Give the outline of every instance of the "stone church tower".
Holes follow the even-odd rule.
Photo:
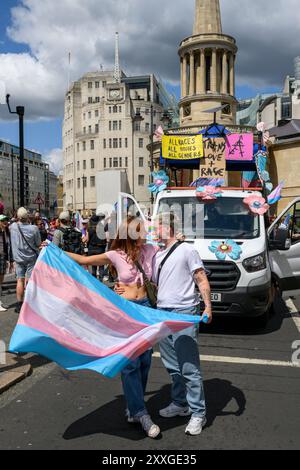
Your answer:
[[[224,106],[223,110],[217,113],[217,123],[225,125],[236,124],[236,113],[237,101],[235,97],[235,61],[237,50],[235,38],[222,33],[221,17],[219,0],[196,0],[194,29],[193,35],[183,40],[180,45],[179,52],[181,64],[181,85],[180,116],[181,127],[202,125],[213,122],[213,113],[204,113],[203,111],[218,107]]]

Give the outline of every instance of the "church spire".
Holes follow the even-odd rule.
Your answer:
[[[114,78],[116,83],[120,83],[121,81],[121,75],[119,57],[119,34],[120,33],[116,32],[115,43],[115,61],[114,74]]]
[[[196,0],[195,13],[195,19],[194,26],[193,35],[206,34],[215,34],[213,33],[221,34],[222,32],[221,16],[220,11],[220,5],[219,0]]]

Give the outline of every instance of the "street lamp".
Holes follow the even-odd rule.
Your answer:
[[[150,182],[153,182],[153,177],[152,173],[154,172],[154,167],[153,148],[154,126],[154,109],[153,104],[151,104],[150,109],[150,116],[151,120],[150,127],[150,162],[150,170],[151,174],[150,178]],[[162,114],[161,121],[162,122],[164,126],[168,127],[172,119],[168,111],[164,110],[165,111],[155,111],[157,115],[158,114]],[[140,122],[145,119],[141,116],[141,113],[139,110],[135,115],[134,119],[136,122]],[[154,200],[154,196],[152,192],[151,194],[151,203],[153,206]],[[145,113],[145,111],[141,111],[144,113]]]
[[[86,178],[83,174],[82,178],[83,182],[83,211],[85,211],[85,188]]]
[[[135,169],[134,160],[135,156],[134,147],[134,133],[135,129],[134,128],[136,123],[139,123],[143,121],[144,119],[141,115],[139,111],[138,112],[137,111],[133,117],[132,115],[132,194],[134,197],[135,193],[135,175],[134,173]]]
[[[19,186],[20,202],[20,206],[25,207],[24,180],[24,122],[25,106],[17,106],[15,112],[11,111],[9,100],[11,95],[7,94],[6,97],[6,101],[10,114],[17,114],[19,118],[19,145],[20,153],[19,157],[20,161],[20,182]]]

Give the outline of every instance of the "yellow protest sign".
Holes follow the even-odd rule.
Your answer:
[[[203,157],[203,135],[185,136],[170,136],[164,135],[162,138],[162,157],[166,159],[181,160],[189,160],[198,159]]]
[[[221,138],[215,138],[209,137],[204,139],[204,157],[200,163],[200,178],[224,178],[226,170],[226,161],[225,157],[226,147],[225,139]]]

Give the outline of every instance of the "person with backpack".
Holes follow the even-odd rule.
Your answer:
[[[93,215],[90,220],[90,227],[87,231],[86,236],[88,251],[88,256],[100,255],[105,253],[107,244],[107,235],[105,231],[105,215],[103,214],[98,215]],[[99,279],[102,283],[105,271],[104,266],[99,266]],[[97,278],[97,266],[92,266],[92,275]]]
[[[23,301],[26,283],[30,277],[39,255],[39,251],[41,244],[41,236],[38,227],[29,223],[30,218],[27,210],[23,207],[18,209],[17,215],[18,219],[18,223],[13,223],[10,227],[10,231],[11,243],[13,258],[16,264],[17,288],[17,299],[18,303],[15,309],[16,314],[20,312]]]
[[[60,214],[59,217],[60,225],[57,230],[55,230],[53,237],[53,243],[64,251],[76,254],[82,254],[83,248],[81,231],[76,228],[72,226],[69,212],[65,211]]]

